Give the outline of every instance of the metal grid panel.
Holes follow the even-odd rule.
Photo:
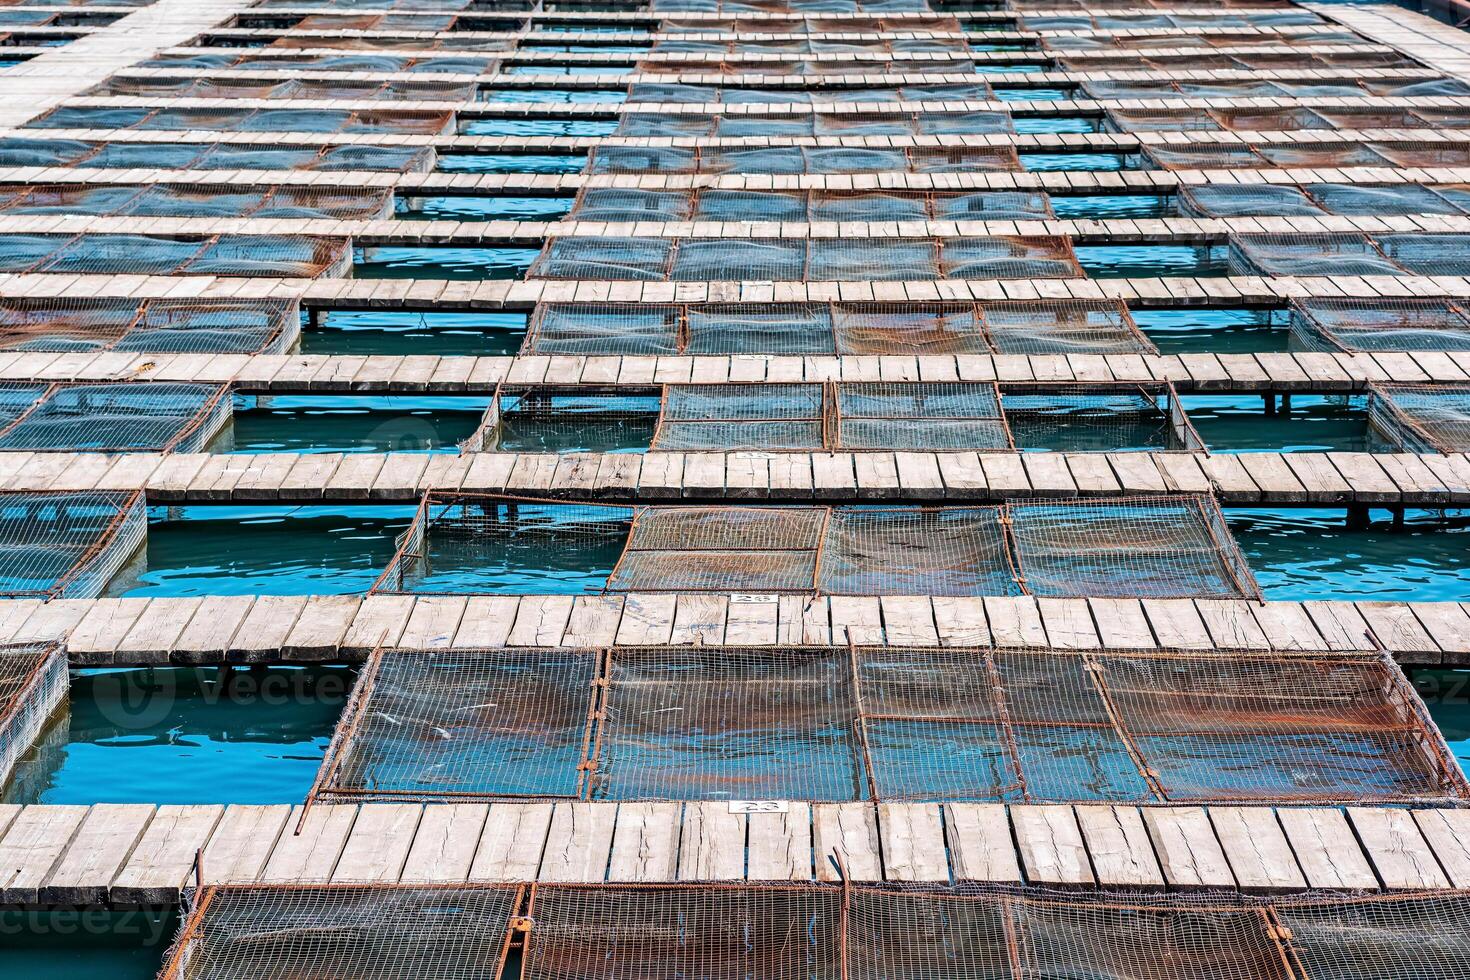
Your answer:
[[[349,239],[277,235],[219,235],[198,239],[182,239],[148,235],[102,234],[61,235],[25,234],[0,237],[0,271],[95,274],[270,276],[314,278],[343,274],[351,265],[351,248]]]
[[[165,382],[122,382],[99,384],[60,384],[51,386],[29,406],[0,427],[0,451],[63,452],[200,452],[229,424],[232,409],[228,386]]]
[[[0,786],[8,781],[18,761],[30,751],[47,724],[66,701],[69,691],[68,655],[62,646],[52,643],[16,644],[0,646]]]
[[[1371,386],[1368,408],[1369,423],[1374,436],[1386,442],[1394,451],[1420,453],[1470,453],[1470,384],[1425,385],[1377,383]]]
[[[1305,350],[1331,352],[1378,351],[1470,351],[1470,314],[1457,301],[1425,298],[1393,299],[1348,299],[1310,298],[1292,301],[1290,327],[1292,344]]]
[[[392,191],[387,189],[281,188],[230,191],[194,188],[184,185],[161,185],[135,186],[66,184],[62,185],[16,185],[0,187],[0,214],[17,215],[80,214],[103,216],[151,216],[358,220],[386,218],[392,216]]]
[[[146,507],[141,493],[87,491],[71,492],[8,492],[0,493],[0,596],[10,598],[35,597],[95,598],[101,594],[115,574],[138,552],[147,535]]]

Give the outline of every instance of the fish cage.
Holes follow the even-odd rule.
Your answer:
[[[351,271],[352,255],[351,239],[281,235],[249,235],[227,234],[191,238],[138,234],[81,234],[77,235],[19,234],[0,236],[0,271],[16,273],[36,272],[89,274],[255,276],[315,278],[344,276]]]
[[[772,29],[766,30],[748,21],[728,21],[732,26],[720,33],[743,35],[730,40],[714,37],[705,21],[697,32],[688,25],[677,31],[669,29],[665,20],[663,33],[653,36],[650,54],[723,54],[732,56],[775,53],[808,54],[836,53],[865,55],[874,54],[904,55],[918,53],[968,55],[971,50],[966,36],[947,36],[934,30],[927,36],[883,36],[857,22],[857,26],[843,26],[840,32],[849,36],[832,40],[821,36],[765,39],[756,36],[765,33],[797,35],[805,28],[805,22],[772,22]],[[650,58],[641,62],[652,67],[664,63]],[[773,63],[760,61],[761,70]],[[690,34],[710,35],[695,39]],[[863,64],[885,64],[871,60]],[[818,62],[830,66],[833,62]]]
[[[1419,165],[1428,164],[1400,164],[1377,152],[1372,144],[1338,144],[1325,143],[1305,143],[1148,145],[1143,148],[1143,154],[1150,164],[1166,170],[1179,170],[1372,167]]]
[[[26,130],[50,129],[193,132],[292,132],[325,134],[446,135],[456,131],[456,113],[449,111],[422,111],[379,109],[363,110],[235,108],[61,106],[25,124]]]
[[[930,238],[735,239],[552,236],[527,272],[527,278],[653,281],[848,281],[960,279],[1019,279],[1080,277],[1084,274],[1067,236],[998,235],[982,237]]]
[[[1085,803],[1446,802],[1470,798],[1470,788],[1412,686],[1386,653],[1262,653],[1001,648],[617,647],[610,649],[377,650],[370,659],[344,712],[308,801],[544,799],[704,801],[750,799]]]
[[[633,106],[680,104],[701,105],[753,105],[757,104],[804,105],[824,105],[858,103],[877,103],[989,101],[994,95],[985,83],[940,84],[870,87],[774,88],[635,82],[629,85],[626,102]],[[736,118],[731,123],[747,127],[752,120]]]
[[[214,190],[181,185],[156,185],[142,186],[82,184],[0,186],[0,215],[55,215],[217,217],[222,218],[364,220],[391,218],[393,213],[393,193],[391,189],[358,188],[344,189],[287,186],[262,190]]]
[[[65,491],[0,491],[0,598],[96,598],[144,545],[147,532],[146,506],[141,492]]]
[[[691,221],[758,222],[774,221],[789,222],[1004,221],[1053,219],[1055,215],[1046,192],[990,191],[963,193],[886,191],[882,192],[768,191],[725,190],[708,188],[689,191],[657,191],[626,188],[584,187],[576,198],[565,220],[611,222],[676,222]]]
[[[1302,216],[1447,215],[1465,215],[1464,194],[1454,189],[1442,194],[1432,187],[1419,185],[1373,186],[1333,184],[1281,185],[1203,185],[1182,187],[1179,192],[1180,211],[1184,216],[1199,217],[1272,216]]]
[[[1300,276],[1351,276],[1382,275],[1455,276],[1470,273],[1470,241],[1461,235],[1405,233],[1370,235],[1354,233],[1325,233],[1321,234],[1249,234],[1229,236],[1228,265],[1231,275]]]
[[[639,59],[633,69],[645,75],[717,74],[728,75],[798,76],[817,85],[850,75],[872,75],[975,74],[976,66],[972,59],[962,56],[945,59],[905,60],[902,54],[885,59],[864,58],[867,48],[842,53],[859,56],[836,60],[814,57],[809,60],[773,61],[749,58],[745,45],[738,45],[729,56],[716,60],[682,57],[681,54],[706,52],[676,52],[666,46],[658,49],[658,54]],[[791,89],[792,101],[845,101],[842,88],[825,92]],[[982,82],[978,84],[966,82],[959,86],[947,82],[945,86],[983,94],[975,98],[993,99],[993,91]],[[684,94],[691,88],[671,80],[667,82],[639,82],[639,98],[628,101],[662,101],[643,97],[641,85],[649,84],[656,90],[669,85]],[[791,52],[794,47],[817,48],[817,42],[800,42],[793,46],[786,42],[777,42],[781,53]],[[750,100],[744,95],[734,95],[742,101]],[[707,101],[683,98],[676,101]],[[775,89],[782,94],[788,94],[787,89]],[[873,90],[864,88],[857,91],[865,93]],[[811,51],[814,56],[823,52]]]
[[[721,138],[770,137],[775,138],[827,136],[916,136],[1009,134],[1015,131],[1011,114],[1003,111],[964,111],[900,112],[851,114],[815,108],[797,115],[662,113],[629,111],[621,114],[614,136],[643,138],[660,137],[712,137]]]
[[[228,427],[232,414],[229,386],[192,383],[146,382],[60,383],[48,386],[0,384],[0,452],[202,452]]]
[[[1455,890],[1354,894],[1334,890],[1258,895],[1236,891],[1082,890],[970,882],[951,884],[855,882],[771,882],[368,884],[218,884],[190,890],[188,907],[160,980],[252,980],[315,976],[372,980],[524,978],[528,980],[570,980],[591,976],[732,980],[754,977],[813,980],[891,976],[1169,978],[1173,980],[1296,980],[1301,977],[1464,977],[1470,974],[1470,896]],[[825,877],[832,853],[811,856]]]
[[[301,321],[299,303],[294,300],[153,299],[44,297],[40,298],[0,298],[0,350],[54,352],[108,351],[157,354],[173,353],[282,354],[294,349],[299,339]]]
[[[347,80],[343,79],[279,78],[257,76],[222,78],[181,77],[177,78],[145,77],[112,78],[96,87],[87,95],[168,99],[186,98],[331,100],[335,99],[470,103],[475,101],[478,87],[476,82],[426,79]]]
[[[1117,300],[1037,300],[1025,302],[998,302],[925,304],[923,308],[878,303],[734,304],[684,305],[638,304],[538,304],[529,319],[522,354],[844,354],[848,355],[1067,354],[1157,354],[1157,349],[1140,330],[1124,304]]]
[[[1368,419],[1372,436],[1397,452],[1454,454],[1470,452],[1470,384],[1446,384],[1430,385],[1387,383],[1370,384]]]
[[[276,70],[358,72],[384,75],[413,72],[487,75],[500,73],[500,61],[490,57],[470,54],[450,56],[423,56],[376,54],[301,53],[264,50],[203,52],[197,49],[186,53],[162,54],[139,63],[136,67],[145,69],[265,71]]]
[[[1470,351],[1470,310],[1457,300],[1432,298],[1376,298],[1368,299],[1300,298],[1292,301],[1290,316],[1290,344],[1295,349],[1329,353],[1423,351]]]
[[[0,137],[0,165],[22,167],[60,167],[90,169],[273,170],[337,171],[364,170],[423,174],[434,169],[436,155],[431,147],[386,147],[350,144],[337,146],[252,145],[209,142],[101,142],[84,140]]]
[[[7,644],[0,647],[0,787],[9,782],[17,764],[35,745],[49,722],[66,702],[69,690],[68,658],[64,647],[55,643]]]
[[[462,451],[483,452],[596,445],[647,451],[955,451],[960,450],[1205,451],[1170,384],[1019,385],[984,382],[728,382],[715,384],[665,384],[649,390],[657,394],[592,396],[562,385],[502,386],[491,401],[475,434],[461,446]]]
[[[432,594],[686,592],[735,592],[850,595],[1034,595],[1060,597],[1175,598],[1179,597],[1260,598],[1259,589],[1212,496],[1187,494],[948,507],[856,506],[625,505],[430,492],[372,590],[378,593]]]
[[[970,172],[1018,172],[1022,167],[1015,146],[914,147],[780,146],[725,149],[702,147],[621,146],[598,146],[589,151],[586,174],[837,174],[894,172],[919,173]]]

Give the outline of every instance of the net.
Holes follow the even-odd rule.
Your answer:
[[[47,129],[165,131],[184,133],[205,132],[287,132],[329,134],[367,133],[389,135],[440,135],[452,133],[455,127],[455,114],[447,111],[421,112],[381,109],[364,110],[213,108],[117,108],[86,106],[61,106],[25,124],[27,129]]]
[[[1048,194],[1040,192],[976,192],[972,193],[902,192],[745,191],[710,189],[687,191],[649,191],[627,188],[588,187],[579,192],[567,220],[614,222],[675,222],[692,220],[732,222],[780,221],[802,223],[812,222],[977,221],[1042,220],[1055,217]]]
[[[896,147],[888,148],[855,146],[823,147],[793,145],[737,149],[621,146],[611,145],[592,149],[585,172],[595,174],[826,174],[902,172],[921,173],[958,172],[1012,172],[1022,170],[1016,150],[1013,146],[979,147]]]
[[[1467,895],[1454,891],[1359,895],[1325,892],[1256,896],[1237,892],[1071,891],[977,883],[939,884],[706,883],[485,885],[216,885],[197,892],[162,975],[164,980],[277,980],[313,973],[376,980],[432,976],[455,980],[484,980],[516,971],[527,980],[570,980],[595,975],[671,980],[693,976],[715,979],[827,980],[879,976],[1003,978],[1045,976],[1195,980],[1293,980],[1298,977],[1432,977],[1459,980],[1470,977]]]
[[[32,749],[49,721],[65,703],[69,692],[68,660],[64,646],[49,644],[11,644],[0,647],[0,787],[8,783],[17,763]]]
[[[477,82],[421,79],[362,80],[296,78],[280,80],[267,75],[253,78],[161,78],[143,77],[113,78],[96,87],[89,95],[172,99],[176,98],[332,100],[336,99],[470,103],[477,99]]]
[[[206,52],[197,50],[187,53],[166,53],[139,63],[137,67],[148,69],[189,69],[284,70],[358,72],[382,74],[413,72],[487,75],[500,73],[500,63],[495,59],[470,55],[436,56],[277,52],[266,49],[243,52],[226,51]]]
[[[1324,214],[1360,216],[1442,214],[1465,214],[1455,198],[1445,196],[1431,187],[1410,185],[1376,187],[1359,185],[1327,184],[1310,184],[1299,187],[1290,185],[1205,185],[1182,188],[1179,194],[1182,213],[1188,216],[1215,217],[1246,216],[1319,216]]]
[[[1292,301],[1290,322],[1290,338],[1292,347],[1310,351],[1333,352],[1382,351],[1470,351],[1470,312],[1454,300],[1423,298],[1389,299],[1360,299],[1302,298]]]
[[[102,384],[53,384],[0,427],[0,451],[63,452],[202,452],[229,423],[232,409],[228,386],[159,382],[123,382]]]
[[[1087,803],[1330,802],[1441,802],[1470,797],[1470,788],[1409,682],[1386,653],[1099,651],[1012,648],[698,647],[577,650],[376,651],[341,719],[311,799],[335,802],[515,799],[672,800],[786,799],[836,802],[866,800]]]
[[[1259,591],[1212,497],[1191,495],[1113,498],[1061,503],[1019,502],[999,507],[620,506],[469,495],[429,494],[373,591],[448,594],[623,592],[735,592],[854,595],[1007,595],[1153,597],[1259,597]]]
[[[1005,236],[917,239],[894,238],[784,239],[585,237],[551,236],[527,273],[527,278],[662,281],[836,281],[1047,278],[1077,277],[1083,274],[1069,240],[1063,236]]]
[[[1227,264],[1232,275],[1347,276],[1425,274],[1422,270],[1439,264],[1432,256],[1419,261],[1413,253],[1404,254],[1397,260],[1389,255],[1379,242],[1367,235],[1351,233],[1305,234],[1287,235],[1230,235]],[[1448,258],[1458,253],[1451,236],[1438,236]],[[1437,236],[1413,236],[1420,240]],[[1411,269],[1410,262],[1421,267]],[[1384,236],[1385,240],[1400,236]]]
[[[145,353],[205,353],[280,354],[293,348],[300,334],[299,304],[295,301],[183,300],[155,299],[139,300],[100,298],[0,298],[0,350],[59,352],[114,351]]]
[[[900,306],[880,303],[659,305],[655,304],[541,304],[530,316],[523,354],[726,354],[835,353],[859,355],[910,354],[971,354],[1158,353],[1120,301],[1035,300],[1024,302],[949,303]]]
[[[393,191],[386,189],[346,189],[281,187],[263,190],[217,190],[178,185],[123,186],[72,185],[0,185],[0,214],[21,215],[80,214],[103,216],[170,216],[193,217],[366,220],[392,217]]]
[[[1006,134],[1015,132],[1010,113],[994,111],[947,111],[937,106],[923,113],[893,111],[881,114],[823,111],[821,107],[798,115],[727,113],[721,116],[690,113],[664,114],[630,111],[622,113],[613,136],[644,138],[658,137],[779,138],[786,139],[823,136],[898,136]],[[951,101],[969,96],[948,92],[933,92],[919,96],[930,101]],[[892,101],[891,97],[864,89],[857,101]],[[696,102],[713,101],[711,89],[676,101]],[[784,91],[776,101],[784,103],[799,101]]]
[[[1028,451],[1045,450],[1074,452],[1169,451],[1202,452],[1207,448],[1185,413],[1172,384],[1107,385],[1090,383],[1085,385],[1045,384],[1037,385],[1003,384],[1002,406],[1017,449]]]
[[[190,239],[137,234],[83,234],[77,235],[19,234],[0,236],[0,271],[96,274],[262,276],[313,278],[343,276],[351,269],[352,253],[350,239],[278,235],[246,235],[226,234]]]
[[[168,980],[277,980],[309,976],[353,977],[362,980],[414,980],[430,976],[447,980],[487,980],[498,976],[508,943],[509,925],[521,892],[515,887],[478,885],[432,886],[322,884],[311,886],[212,886],[197,895],[161,974]]]
[[[1457,384],[1427,385],[1376,383],[1370,386],[1368,417],[1373,436],[1387,443],[1393,451],[1421,453],[1462,453],[1470,451],[1470,385]]]
[[[146,507],[141,493],[80,492],[0,492],[0,595],[9,598],[96,598],[143,545],[147,530]]]
[[[330,171],[363,170],[422,173],[434,169],[435,151],[426,147],[389,147],[358,145],[324,146],[258,146],[203,142],[97,142],[84,140],[0,138],[0,165],[22,167],[72,167],[90,169],[278,170]]]

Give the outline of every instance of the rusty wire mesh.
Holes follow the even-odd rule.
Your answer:
[[[1470,273],[1470,242],[1462,236],[1446,234],[1393,233],[1370,236],[1357,233],[1288,234],[1253,234],[1231,235],[1229,239],[1228,264],[1233,275],[1347,276],[1386,275],[1453,276]]]
[[[182,77],[174,78],[140,77],[112,78],[96,87],[89,95],[174,99],[178,98],[331,100],[336,99],[469,103],[475,101],[478,87],[474,81],[423,79],[393,79],[359,80],[307,78],[285,78],[257,75],[253,77]]]
[[[22,351],[111,351],[145,353],[203,353],[280,354],[294,346],[300,334],[299,304],[295,301],[267,300],[196,300],[46,297],[0,299],[0,349]]]
[[[623,137],[805,138],[827,136],[913,136],[1001,134],[1014,132],[1013,120],[1008,112],[990,110],[905,112],[896,110],[885,113],[845,113],[816,104],[812,110],[793,115],[761,113],[731,113],[712,115],[695,113],[661,114],[633,111],[622,112],[614,136]]]
[[[141,234],[81,234],[77,235],[19,234],[0,237],[0,271],[93,274],[259,276],[305,277],[341,276],[351,268],[352,251],[349,239],[282,235],[251,235],[223,234],[204,237],[180,238]]]
[[[167,131],[185,133],[202,132],[289,132],[331,134],[367,133],[389,135],[440,135],[454,131],[455,114],[448,111],[420,111],[385,109],[346,110],[267,108],[122,107],[60,106],[26,124],[27,129],[49,129]]]
[[[681,147],[607,145],[594,148],[589,154],[586,172],[597,174],[830,174],[897,172],[924,173],[957,172],[1011,172],[1023,169],[1014,146],[945,146],[941,147],[819,146],[793,145],[745,148]]]
[[[742,799],[1069,802],[1422,802],[1466,799],[1470,789],[1413,688],[1387,654],[944,648],[679,647],[579,650],[377,651],[342,718],[311,798],[334,801],[479,799],[706,800]]]
[[[102,594],[108,583],[143,546],[147,531],[146,506],[141,493],[90,491],[25,492],[7,491],[0,494],[0,597],[94,598]]]
[[[66,184],[0,186],[0,215],[82,214],[99,216],[184,217],[368,220],[391,217],[393,193],[386,189],[356,188],[347,189],[296,187],[230,190],[159,184],[143,186]]]
[[[380,146],[356,144],[310,146],[288,145],[235,145],[205,140],[196,142],[112,141],[12,137],[0,139],[0,164],[7,166],[35,166],[92,169],[267,170],[296,170],[319,171],[366,170],[398,172],[426,172],[432,170],[436,159],[433,148]]]
[[[66,701],[69,690],[68,660],[65,648],[55,643],[25,643],[0,646],[0,787],[8,782],[18,761],[29,752],[47,724]]]
[[[1371,384],[1368,405],[1369,425],[1374,438],[1386,444],[1393,451],[1401,452],[1450,454],[1470,451],[1470,384],[1421,385],[1382,382]]]
[[[1202,185],[1182,188],[1179,193],[1180,210],[1183,215],[1200,217],[1345,215],[1352,216],[1399,215],[1462,215],[1466,213],[1462,192],[1449,188],[1442,194],[1432,187],[1419,185],[1373,186],[1339,184],[1263,185]]]
[[[25,452],[202,452],[231,421],[232,407],[227,386],[174,382],[113,382],[100,384],[60,383],[35,391],[32,385],[24,391],[30,403],[22,405],[8,396],[0,420],[0,451]]]
[[[1294,300],[1291,307],[1290,338],[1293,347],[1316,352],[1403,351],[1470,351],[1470,310],[1456,299],[1417,298],[1303,298]]]
[[[580,191],[566,220],[613,222],[678,222],[685,221],[756,222],[761,221],[804,222],[987,221],[1040,220],[1055,217],[1048,194],[1041,192],[994,191],[968,192],[903,192],[748,191],[707,189],[687,191],[658,191],[623,188],[586,187]]]
[[[1202,495],[1143,496],[1060,502],[1025,502],[978,507],[850,506],[627,506],[472,495],[429,494],[376,586],[374,591],[461,594],[536,591],[563,592],[739,592],[856,595],[1005,595],[1154,597],[1259,597],[1257,587],[1212,498]]]

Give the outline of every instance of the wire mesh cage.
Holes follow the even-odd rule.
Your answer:
[[[377,146],[352,144],[315,146],[230,144],[213,142],[97,141],[60,139],[0,138],[0,164],[7,166],[51,166],[85,169],[272,170],[426,172],[432,170],[436,158],[433,148]]]
[[[1072,452],[1169,451],[1204,452],[1208,450],[1184,410],[1178,395],[1171,383],[1109,384],[1002,384],[1002,408],[1016,448],[1025,451],[1051,450]]]
[[[1212,497],[1186,494],[965,507],[681,506],[629,506],[474,495],[428,494],[388,566],[373,587],[375,592],[440,594],[650,592],[736,592],[851,595],[1012,595],[1134,597],[1259,597],[1259,590]]]
[[[146,507],[141,493],[90,491],[26,492],[0,491],[0,598],[95,598],[142,547],[147,535]]]
[[[474,81],[423,79],[392,79],[358,80],[257,76],[253,77],[196,77],[174,78],[144,77],[112,78],[96,87],[89,95],[153,98],[266,99],[328,100],[334,99],[470,103],[475,101],[478,87]]]
[[[1014,146],[976,147],[951,147],[775,146],[744,149],[722,149],[711,147],[608,146],[595,147],[590,153],[585,173],[599,174],[833,174],[899,172],[928,173],[955,172],[1013,172],[1023,169]]]
[[[236,980],[315,976],[355,977],[364,980],[408,980],[431,976],[445,980],[485,980],[499,976],[508,946],[510,921],[521,899],[517,886],[484,885],[212,885],[197,893],[161,972],[163,980]]]
[[[15,215],[78,214],[105,216],[152,216],[357,220],[371,220],[391,217],[393,195],[390,189],[358,188],[341,190],[333,188],[283,187],[260,190],[217,190],[178,185],[129,186],[72,184],[68,185],[22,185],[0,186],[0,214]]]
[[[1455,235],[1399,233],[1373,236],[1355,233],[1278,235],[1262,234],[1231,235],[1229,239],[1228,262],[1231,274],[1240,275],[1348,276],[1389,275],[1453,276],[1470,273],[1470,243]]]
[[[7,784],[18,762],[29,752],[51,719],[65,704],[69,691],[68,658],[64,647],[55,643],[0,645],[0,786]]]
[[[1372,436],[1394,451],[1401,452],[1448,454],[1470,452],[1470,385],[1460,384],[1425,385],[1381,382],[1370,385],[1368,419]]]
[[[1024,302],[945,303],[916,306],[885,303],[783,304],[540,304],[530,315],[523,354],[855,354],[973,354],[1158,353],[1120,300],[1035,300]]]
[[[1431,298],[1384,298],[1360,299],[1300,298],[1291,302],[1290,339],[1292,347],[1309,351],[1329,352],[1390,351],[1470,351],[1470,312],[1456,300]]]
[[[310,801],[542,799],[705,801],[737,799],[1070,802],[1445,802],[1470,797],[1470,788],[1408,680],[1385,653],[1134,651],[1075,651],[1017,648],[619,647],[607,650],[376,651],[357,684]]]
[[[792,222],[1001,221],[1054,219],[1049,196],[1043,192],[992,191],[964,193],[884,191],[876,192],[741,191],[704,188],[688,191],[658,191],[627,188],[583,187],[567,215],[568,220],[614,222],[679,222],[692,220],[730,222]]]
[[[23,351],[117,351],[143,353],[205,353],[280,354],[294,348],[300,333],[299,302],[292,300],[194,300],[48,297],[0,299],[0,349]]]
[[[954,976],[1000,978],[1074,975],[1182,980],[1294,980],[1299,977],[1432,977],[1460,980],[1470,975],[1468,896],[1456,890],[1357,895],[1320,891],[1279,894],[1052,889],[1020,885],[785,881],[768,883],[337,884],[211,885],[195,891],[161,980],[238,980],[319,974],[385,980],[425,976],[471,980],[517,975],[533,980],[568,980],[595,975],[672,980],[692,976],[729,980],[759,976],[782,980],[837,980],[849,976]]]
[[[1001,235],[988,237],[930,238],[735,239],[552,236],[527,272],[527,278],[662,281],[827,281],[1052,278],[1077,277],[1083,274],[1068,237]]]
[[[228,386],[167,382],[118,382],[95,384],[55,384],[35,395],[28,405],[0,420],[0,451],[59,452],[201,452],[230,424],[232,409]]]
[[[386,135],[443,135],[454,132],[456,115],[449,111],[414,111],[402,109],[345,110],[223,107],[210,109],[187,107],[145,108],[117,108],[90,106],[61,106],[27,123],[26,129],[118,130],[165,131],[187,134],[198,132],[274,132],[332,134],[368,133]]]
[[[1393,215],[1464,215],[1454,192],[1447,196],[1430,187],[1417,185],[1375,186],[1337,184],[1312,184],[1308,185],[1201,185],[1182,188],[1179,193],[1181,212],[1187,216],[1214,217],[1247,216],[1320,216],[1324,214],[1362,216]]]
[[[796,114],[727,112],[721,115],[624,111],[613,136],[644,138],[680,137],[763,138],[778,139],[829,136],[900,136],[1005,134],[1015,132],[1010,113],[999,111],[946,111],[938,106],[921,113],[892,110],[881,113],[853,113],[839,107],[815,103],[811,110]],[[957,101],[950,91],[919,91],[910,89],[905,95],[932,102]],[[871,102],[892,101],[889,94],[864,90],[849,96]],[[791,103],[794,99],[788,92],[773,101]],[[708,100],[712,89],[698,93]],[[687,102],[695,93],[685,92]]]
[[[198,238],[180,238],[138,234],[82,234],[78,235],[18,234],[0,236],[0,271],[93,274],[263,276],[312,278],[344,275],[351,268],[352,252],[350,239],[280,235],[248,235],[224,234]]]

